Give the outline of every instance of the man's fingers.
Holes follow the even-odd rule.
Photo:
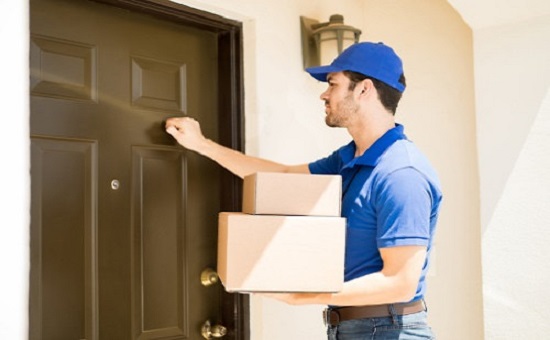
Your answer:
[[[179,130],[173,125],[169,125],[171,126],[167,126],[166,130],[167,132],[168,133],[172,135],[177,134]]]

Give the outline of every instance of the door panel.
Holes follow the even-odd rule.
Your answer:
[[[168,336],[181,336],[185,338],[189,333],[186,311],[190,309],[188,303],[187,271],[188,267],[186,249],[186,207],[181,188],[186,186],[186,177],[185,160],[180,152],[174,150],[145,147],[134,147],[132,151],[133,155],[133,189],[132,197],[133,213],[132,230],[133,268],[132,293],[134,305],[133,312],[134,317],[133,326],[134,338],[156,339]]]
[[[163,122],[170,115],[190,115],[200,120],[206,136],[218,136],[217,77],[217,38],[216,34],[110,6],[83,0],[31,0],[31,133],[33,137],[32,170],[32,231],[33,235],[31,273],[31,339],[200,339],[200,326],[206,319],[219,319],[220,289],[200,286],[200,272],[207,267],[215,267],[217,213],[220,209],[220,170],[215,164],[181,148],[164,132]]]
[[[97,237],[96,208],[96,192],[93,184],[96,180],[97,158],[97,143],[89,141],[36,137],[31,140],[32,170],[32,205],[33,227],[31,231],[32,262],[31,291],[36,293],[31,310],[31,318],[34,322],[34,326],[31,330],[31,339],[94,339],[97,332],[97,255],[95,247]]]

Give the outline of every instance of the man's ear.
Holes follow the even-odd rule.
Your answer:
[[[358,87],[360,87],[360,93],[363,94],[369,93],[373,88],[374,90],[374,85],[372,81],[373,80],[366,78],[368,79],[365,79],[358,84]]]

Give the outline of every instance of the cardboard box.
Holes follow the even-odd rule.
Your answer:
[[[345,218],[335,217],[286,216],[255,215],[221,212],[219,216],[218,265],[218,274],[226,290],[232,292],[337,292],[341,290],[344,278]]]
[[[243,185],[243,206],[242,211],[249,214],[282,215],[336,216],[340,217],[341,209],[341,175],[322,175],[279,173],[260,172],[245,177]]]

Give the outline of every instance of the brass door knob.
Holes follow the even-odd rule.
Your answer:
[[[224,337],[227,333],[227,328],[221,325],[211,325],[211,324],[210,320],[207,320],[203,325],[201,331],[201,333],[204,339],[209,339],[220,338]]]
[[[201,273],[201,277],[200,277],[202,285],[207,287],[213,285],[217,283],[219,279],[218,275],[214,269],[210,268],[205,268]]]

